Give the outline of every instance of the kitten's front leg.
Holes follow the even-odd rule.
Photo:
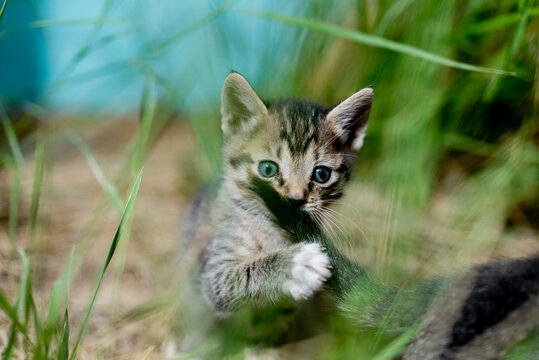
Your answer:
[[[227,313],[243,304],[260,305],[267,305],[275,302],[285,297],[291,297],[296,300],[306,299],[322,287],[324,283],[331,275],[329,259],[319,244],[313,243],[300,243],[253,260],[237,256],[233,257],[229,254],[225,256],[221,253],[209,253],[202,277],[203,286],[207,295],[218,311]]]

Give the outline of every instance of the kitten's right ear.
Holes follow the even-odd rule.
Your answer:
[[[238,73],[233,72],[228,75],[224,84],[221,97],[222,130],[224,135],[228,136],[249,130],[256,122],[256,118],[267,114],[267,108],[256,94],[245,78]]]

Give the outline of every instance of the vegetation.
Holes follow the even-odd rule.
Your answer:
[[[133,35],[144,39],[147,29],[134,19],[118,21],[109,16],[116,2],[106,0],[98,19],[40,19],[28,24],[16,24],[21,28],[43,29],[71,26],[91,26],[92,32],[55,80],[45,86],[43,97],[34,102],[24,98],[25,92],[0,94],[0,353],[3,358],[67,359],[84,358],[164,358],[184,336],[181,286],[186,274],[174,259],[177,245],[172,232],[163,240],[162,223],[152,218],[148,197],[139,200],[137,212],[134,207],[142,176],[142,166],[148,169],[165,157],[170,173],[145,172],[145,178],[172,177],[173,191],[182,207],[200,184],[215,177],[219,171],[219,86],[229,69],[204,71],[210,60],[197,58],[175,70],[156,62],[170,52],[189,53],[182,42],[204,31],[212,57],[242,57],[244,34],[234,27],[237,21],[259,21],[262,29],[273,29],[284,37],[262,35],[251,65],[257,70],[244,70],[224,61],[217,68],[233,67],[251,79],[256,90],[267,98],[298,96],[328,105],[369,84],[375,89],[375,103],[366,144],[359,157],[356,175],[347,196],[336,205],[331,236],[339,247],[375,277],[390,285],[409,286],[440,275],[454,275],[472,264],[495,258],[523,256],[539,252],[539,181],[537,68],[539,7],[532,0],[415,1],[405,0],[351,1],[314,1],[296,6],[291,13],[255,9],[254,5],[236,1],[219,2],[207,13],[192,22],[168,31],[160,40],[143,42],[141,51],[88,72],[75,70],[93,52]],[[75,116],[54,109],[48,102],[56,93],[126,69],[143,79],[138,114],[130,117],[137,130],[121,138],[123,154],[110,159],[100,151],[99,141],[89,142],[91,130],[120,117],[97,108]],[[338,340],[319,355],[324,359],[390,359],[399,354],[415,329],[391,339],[378,330],[358,329],[346,322],[337,324]],[[102,194],[92,201],[74,234],[60,236],[61,228],[55,225],[56,210],[53,199],[82,196],[68,187],[77,180],[65,177],[59,190],[57,179],[65,173],[66,154],[81,153]],[[143,257],[151,252],[155,266],[151,289],[127,282],[125,270]],[[92,327],[94,302],[99,299],[102,280],[112,287],[100,319]],[[0,12],[0,40],[19,30],[6,26],[13,1],[3,1]],[[138,323],[145,324],[129,337],[129,346],[122,346],[114,331]],[[210,73],[213,78],[202,90],[206,102],[195,101],[197,74]],[[180,141],[162,149],[159,145],[173,126]],[[528,339],[506,356],[516,359],[531,345]],[[121,291],[141,297],[141,301],[125,307]],[[218,342],[184,358],[228,347]],[[126,26],[117,32],[101,34],[102,28],[120,23]],[[170,218],[169,223],[179,224],[176,211],[155,213]],[[196,135],[196,144],[191,143],[186,122]],[[161,240],[173,244],[163,250],[157,245]],[[104,231],[111,222],[116,231]],[[81,294],[73,294],[73,281]],[[138,239],[134,250],[130,238]],[[60,255],[48,254],[53,247]],[[63,238],[63,247],[54,241]]]

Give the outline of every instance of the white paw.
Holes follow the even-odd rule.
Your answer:
[[[284,282],[283,287],[284,292],[289,294],[296,300],[305,299],[311,296],[317,290],[321,288],[323,284],[331,275],[331,268],[328,256],[324,253],[322,248],[319,244],[313,243],[303,244],[292,260],[291,279]]]

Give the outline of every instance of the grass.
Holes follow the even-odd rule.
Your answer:
[[[222,79],[230,69],[217,67],[211,60],[253,56],[246,70],[229,65],[242,73],[256,69],[252,85],[266,98],[300,96],[331,105],[367,85],[374,86],[376,97],[367,142],[359,157],[357,173],[343,202],[336,206],[335,242],[373,275],[391,285],[406,287],[436,276],[457,273],[467,266],[494,258],[522,256],[539,251],[536,220],[539,153],[537,149],[537,68],[534,46],[539,10],[532,1],[413,2],[408,0],[344,1],[340,7],[325,0],[302,4],[287,14],[273,10],[240,8],[237,1],[220,1],[193,22],[174,24],[160,38],[144,43],[124,59],[93,68],[83,67],[84,62],[129,37],[145,38],[146,30],[140,19],[114,15],[116,1],[106,0],[96,18],[40,19],[24,24],[7,23],[11,2],[4,1],[0,13],[3,28],[0,40],[19,33],[10,29],[41,31],[58,27],[90,27],[88,35],[49,86],[38,104],[21,103],[17,110],[33,114],[38,125],[29,135],[7,98],[1,97],[0,114],[4,138],[0,139],[1,178],[0,217],[0,243],[0,264],[0,352],[2,359],[16,359],[25,355],[34,359],[133,358],[191,358],[234,346],[217,342],[176,357],[172,355],[188,329],[181,306],[183,274],[175,259],[178,246],[175,239],[179,214],[199,184],[216,177],[220,164],[218,87],[205,88],[207,103],[194,103],[194,90],[204,76]],[[47,109],[47,101],[60,92],[121,72],[136,73],[141,95],[137,110],[133,107],[130,126],[120,122],[116,130],[95,132],[103,123],[99,108],[79,118]],[[322,359],[391,359],[398,355],[417,329],[394,336],[336,321],[337,341],[318,355]],[[240,23],[253,21],[267,26],[261,54],[242,37]],[[505,358],[517,359],[535,346],[533,337],[516,346]],[[180,68],[164,65],[158,60],[179,54],[193,60]],[[187,40],[202,33],[210,51],[201,56]],[[143,165],[146,170],[136,213],[133,206],[140,187]],[[49,120],[60,115],[71,117],[66,124]],[[250,37],[261,36],[254,26]],[[288,39],[293,45],[283,51]]]

